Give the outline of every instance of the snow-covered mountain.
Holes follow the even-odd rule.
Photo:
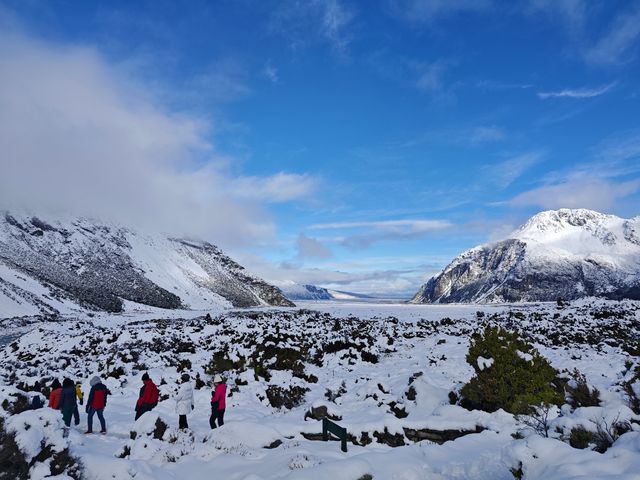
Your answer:
[[[552,301],[558,298],[569,299],[591,296],[640,299],[640,217],[625,219],[584,209],[563,209],[538,213],[503,241],[473,248],[459,255],[440,273],[424,284],[412,299],[412,303]]]
[[[288,283],[280,286],[281,289],[287,298],[294,301],[299,300],[359,300],[372,299],[373,297],[367,295],[350,292],[341,291],[329,289],[308,284]]]
[[[204,309],[214,307],[247,307],[263,305],[292,306],[279,289],[247,273],[244,268],[225,255],[216,247],[206,242],[166,237],[161,235],[142,234],[122,226],[80,218],[69,220],[46,221],[36,217],[1,212],[0,217],[0,318],[25,315],[67,313],[88,310],[122,311],[126,301],[149,306],[170,309],[181,308]]]
[[[287,298],[294,301],[299,300],[330,300],[334,298],[329,291],[325,288],[307,284],[290,283],[280,286],[280,287]]]

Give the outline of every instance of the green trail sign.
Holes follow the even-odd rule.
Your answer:
[[[329,433],[333,434],[341,440],[341,449],[343,452],[347,452],[347,432],[346,428],[340,426],[333,422],[329,420],[326,417],[322,419],[323,437],[324,442],[329,440]]]

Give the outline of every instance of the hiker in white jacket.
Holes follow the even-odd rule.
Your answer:
[[[188,429],[187,416],[194,408],[193,388],[190,382],[190,376],[186,373],[181,376],[182,383],[179,388],[175,398],[176,404],[176,411],[179,416],[179,429]]]

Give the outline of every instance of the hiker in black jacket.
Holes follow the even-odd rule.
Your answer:
[[[71,379],[65,378],[63,382],[62,389],[60,396],[60,408],[62,412],[63,420],[66,426],[69,427],[71,423],[71,419],[74,411],[77,407],[75,384]]]

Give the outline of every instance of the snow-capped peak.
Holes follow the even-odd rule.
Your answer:
[[[461,254],[437,276],[429,280],[415,296],[413,302],[492,301],[546,301],[558,298],[577,298],[591,295],[612,298],[638,298],[640,294],[640,217],[626,219],[585,209],[561,209],[554,211],[545,211],[535,215],[503,241],[473,248]]]
[[[637,219],[624,219],[614,215],[609,215],[586,209],[562,209],[553,211],[544,211],[534,216],[510,237],[528,243],[530,254],[541,254],[543,249],[545,255],[559,256],[574,255],[585,257],[596,255],[617,256],[626,257],[630,254],[637,254],[638,246],[634,236],[640,225]]]

